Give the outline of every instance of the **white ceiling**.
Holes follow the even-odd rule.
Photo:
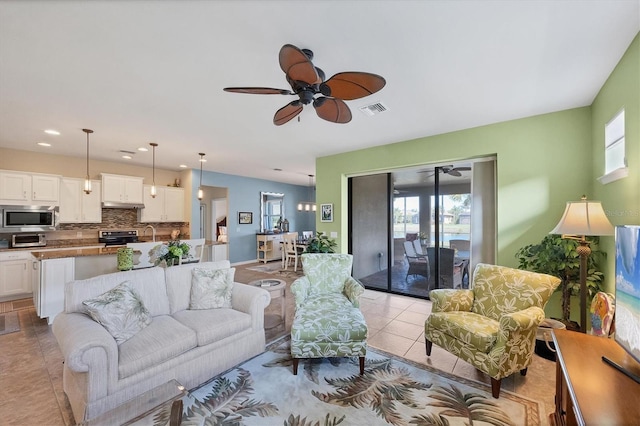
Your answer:
[[[61,1],[0,1],[0,146],[84,157],[86,138],[81,128],[93,129],[91,155],[95,159],[121,161],[119,150],[131,150],[157,142],[156,167],[177,170],[180,163],[198,169],[198,152],[207,153],[205,170],[307,185],[318,157],[590,104],[640,28],[640,0],[466,1]],[[314,63],[329,76],[342,71],[368,71],[384,76],[388,85],[370,97],[348,102],[354,118],[349,124],[334,124],[320,119],[308,105],[299,118],[279,127],[271,124],[275,111],[295,98],[290,96],[223,93],[226,86],[258,86],[290,89],[278,64],[278,50],[287,43],[315,51]],[[390,110],[375,116],[365,116],[357,108],[381,100]],[[135,154],[131,162],[150,166],[151,152]],[[62,133],[51,137],[42,132],[50,127]],[[42,140],[52,143],[50,149],[35,145]]]

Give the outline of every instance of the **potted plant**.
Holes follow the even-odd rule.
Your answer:
[[[335,253],[335,248],[338,246],[335,240],[328,237],[322,232],[317,232],[317,235],[313,237],[308,241],[307,246],[304,253]]]
[[[519,268],[552,275],[561,279],[561,283],[557,290],[562,292],[562,322],[570,329],[580,329],[576,322],[570,320],[570,300],[572,295],[578,295],[580,290],[580,258],[577,252],[578,242],[574,239],[563,238],[559,235],[549,234],[539,243],[525,246],[517,251],[516,256],[519,262]],[[592,253],[587,262],[587,278],[588,298],[591,299],[597,291],[602,291],[603,274],[599,270],[598,263],[607,254],[597,249],[599,237],[587,237],[592,249]]]
[[[180,259],[187,256],[190,248],[188,244],[181,242],[179,238],[180,234],[176,229],[171,234],[171,239],[165,244],[161,244],[155,247],[154,246],[152,258],[156,266],[160,264],[164,261],[167,266],[172,266],[180,264]]]

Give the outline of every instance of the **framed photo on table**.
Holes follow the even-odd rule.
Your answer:
[[[321,222],[333,222],[333,204],[321,204]]]
[[[253,220],[253,213],[251,212],[238,212],[238,223],[241,224],[252,224]]]

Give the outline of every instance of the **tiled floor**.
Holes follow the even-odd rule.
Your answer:
[[[45,321],[38,318],[33,307],[25,307],[23,303],[12,306],[0,303],[0,312],[19,308],[20,331],[0,336],[0,425],[71,425],[75,423],[62,388],[62,357],[50,328]],[[361,307],[369,327],[368,345],[461,376],[489,383],[489,378],[469,365],[434,345],[431,357],[425,356],[424,322],[432,307],[428,301],[367,290],[361,299]],[[547,415],[554,410],[555,378],[555,363],[534,355],[534,360],[525,378],[517,374],[503,380],[502,388],[542,402],[542,422],[546,425]],[[279,278],[285,280],[289,286],[297,276],[293,272],[270,274],[249,270],[254,264],[236,266],[236,282],[247,282],[263,278]],[[286,324],[266,331],[267,339],[271,340],[287,332],[291,324],[293,313],[293,297],[288,291],[286,297]],[[280,311],[279,299],[274,301],[268,310]]]

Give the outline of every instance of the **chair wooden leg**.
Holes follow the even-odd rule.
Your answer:
[[[363,375],[364,373],[365,362],[365,358],[366,357],[363,356],[359,357],[359,363],[360,371],[360,375]]]
[[[526,376],[527,372],[527,368],[523,368],[525,369],[520,370],[520,374],[523,376]]]
[[[297,375],[298,370],[298,366],[299,360],[298,358],[294,358],[292,359],[293,363],[293,374],[296,375]]]
[[[501,379],[499,380],[492,378],[491,379],[491,384],[492,392],[492,396],[497,399],[499,396],[501,383]]]
[[[431,355],[432,347],[432,342],[428,340],[425,341],[426,349],[426,355],[429,356]]]

